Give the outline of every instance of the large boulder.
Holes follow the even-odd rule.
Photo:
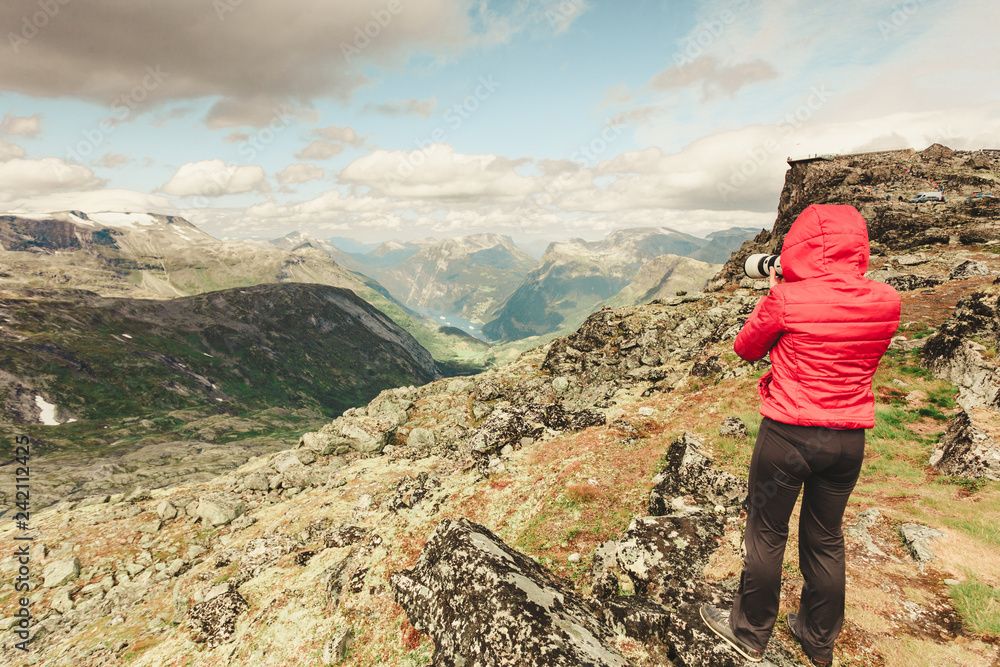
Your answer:
[[[197,517],[201,519],[205,525],[219,526],[229,523],[246,511],[246,506],[241,499],[213,492],[199,499],[196,511]]]
[[[405,413],[392,412],[381,414],[377,416],[361,415],[355,413],[342,416],[322,428],[319,433],[328,436],[332,436],[337,444],[344,444],[356,451],[364,453],[377,453],[394,440],[397,428],[400,424],[400,413],[405,421]]]
[[[1000,444],[996,438],[1000,433],[1000,417],[992,410],[981,408],[961,412],[950,421],[946,431],[932,453],[930,460],[931,465],[940,472],[958,477],[969,478],[983,478],[1000,481]]]
[[[507,546],[488,529],[464,519],[444,519],[431,534],[414,569],[392,573],[391,583],[396,601],[404,608],[413,627],[429,635],[436,645],[432,663],[440,667],[492,667],[623,666],[630,664],[612,644],[613,632],[573,590],[571,585],[549,574],[531,559]]]

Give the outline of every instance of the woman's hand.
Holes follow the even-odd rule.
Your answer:
[[[774,288],[775,286],[784,282],[783,277],[777,276],[775,267],[770,265],[769,270],[769,287]]]

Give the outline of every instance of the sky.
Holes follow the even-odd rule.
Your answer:
[[[732,226],[772,228],[788,157],[902,148],[921,150],[936,142],[958,149],[1000,148],[1000,4],[992,0],[848,0],[831,4],[789,0],[355,0],[3,0],[0,11],[0,212],[141,211],[180,215],[218,238],[275,238],[297,230],[321,238],[346,237],[367,243],[496,231],[522,242],[581,237],[595,240],[620,227],[665,226],[700,237]]]

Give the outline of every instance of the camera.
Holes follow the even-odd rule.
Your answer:
[[[769,278],[769,269],[773,266],[777,275],[783,276],[780,261],[780,255],[753,254],[746,259],[744,265],[744,271],[747,276],[753,279],[765,279]]]

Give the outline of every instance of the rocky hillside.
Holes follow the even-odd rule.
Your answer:
[[[244,241],[218,241],[182,218],[152,214],[72,211],[41,215],[0,215],[0,287],[63,288],[85,289],[107,297],[168,298],[263,284],[297,282],[318,284],[349,289],[381,311],[416,338],[441,361],[452,361],[475,356],[482,351],[464,338],[441,332],[438,325],[404,308],[378,282],[336,263],[325,250],[308,243],[286,243],[282,248],[273,244]]]
[[[410,335],[347,289],[292,283],[249,287],[169,300],[106,298],[80,290],[7,290],[0,293],[0,401],[3,405],[5,438],[21,424],[36,442],[36,464],[43,455],[68,454],[78,458],[74,467],[85,468],[98,460],[112,466],[116,458],[142,447],[173,441],[184,442],[184,455],[193,447],[210,451],[209,441],[224,440],[231,448],[250,436],[277,430],[285,432],[367,402],[385,388],[424,383],[439,376],[433,359]],[[67,481],[68,469],[48,480],[56,484],[35,487],[36,500],[91,490]],[[129,479],[106,483],[105,490],[120,490]],[[159,483],[180,482],[184,475],[169,475]],[[162,455],[161,466],[176,457]]]
[[[480,322],[513,292],[537,262],[518,248],[509,237],[492,234],[477,234],[470,236],[445,239],[421,245],[417,252],[385,269],[372,269],[372,274],[405,304],[450,314],[456,314],[467,319]]]
[[[577,331],[479,375],[393,389],[271,452],[204,483],[86,498],[32,514],[28,528],[0,523],[0,540],[31,534],[31,653],[17,653],[13,611],[4,622],[2,664],[171,665],[598,665],[734,667],[745,662],[705,630],[696,613],[703,601],[728,606],[738,583],[746,471],[759,422],[756,383],[768,362],[744,363],[731,352],[734,337],[766,286],[751,281],[591,314]],[[895,284],[903,299],[902,325],[873,382],[877,426],[868,433],[864,470],[844,520],[848,557],[847,615],[834,658],[842,666],[993,665],[1000,663],[1000,534],[1000,482],[995,478],[997,411],[999,237],[952,239],[929,235],[923,244],[880,245],[872,258],[871,277]],[[783,571],[782,612],[795,610],[803,582],[796,563],[797,521],[793,518]],[[792,666],[806,658],[780,621],[763,664]],[[8,582],[0,587],[0,604],[15,611],[19,593]],[[11,583],[21,563],[9,555],[0,565]]]
[[[483,333],[495,340],[514,340],[577,327],[595,307],[614,296],[635,279],[641,266],[657,257],[671,255],[697,259],[699,255],[718,257],[720,244],[728,243],[730,252],[750,235],[746,232],[727,235],[708,241],[666,229],[638,228],[615,231],[602,241],[590,242],[579,239],[551,244],[546,250],[539,265],[529,273],[517,289],[496,312],[494,318],[483,327]],[[711,265],[694,262],[674,263],[660,276],[667,290],[672,282],[679,283],[675,289],[700,290],[715,270]]]

